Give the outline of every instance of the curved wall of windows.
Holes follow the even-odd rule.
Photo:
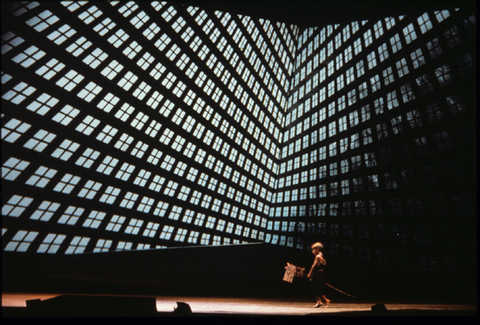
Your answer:
[[[55,3],[12,3],[6,7],[11,22],[2,37],[3,126],[2,131],[3,151],[9,155],[3,162],[3,181],[8,190],[3,197],[3,238],[7,240],[6,251],[33,251],[44,253],[73,253],[154,248],[170,246],[234,244],[264,240],[271,198],[275,190],[285,103],[294,61],[298,27],[216,11],[208,13],[200,8],[178,6],[163,2],[65,2]]]
[[[474,247],[475,209],[475,126],[470,121],[475,119],[475,72],[476,62],[475,35],[476,15],[459,9],[426,12],[422,15],[390,17],[372,21],[358,21],[306,29],[299,34],[295,64],[286,111],[281,160],[279,164],[278,184],[268,229],[278,231],[279,243],[306,249],[320,238],[326,242],[328,255],[363,262],[419,266],[425,270],[454,268],[460,258],[450,248],[455,247],[465,252]]]
[[[5,3],[2,30],[2,227],[3,251],[70,254],[193,245],[226,245],[260,241],[304,250],[320,239],[326,242],[329,255],[386,263],[414,258],[427,270],[439,259],[429,248],[442,242],[446,233],[453,238],[443,244],[469,244],[472,236],[465,227],[475,210],[471,176],[475,171],[474,138],[476,46],[476,15],[460,10],[427,12],[422,15],[388,17],[373,21],[359,21],[304,28],[279,22],[165,2],[31,2]],[[460,218],[458,228],[450,223],[453,216]],[[443,261],[448,267],[456,263],[448,256]]]

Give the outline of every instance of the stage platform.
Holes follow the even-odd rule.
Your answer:
[[[94,316],[122,317],[126,316],[143,317],[160,317],[191,316],[195,317],[216,316],[230,317],[253,316],[261,317],[266,316],[329,316],[352,317],[375,316],[477,316],[477,306],[465,304],[433,304],[389,302],[368,302],[364,301],[344,302],[338,302],[332,301],[328,307],[313,308],[315,301],[303,299],[232,298],[210,297],[168,296],[136,296],[80,295],[35,294],[15,293],[2,293],[2,305],[3,317],[11,318],[22,317],[71,317]],[[93,303],[98,308],[95,312],[85,302]],[[188,304],[184,309],[178,307],[177,302]],[[43,303],[43,308],[27,308],[27,305],[37,307]],[[109,304],[106,308],[102,307],[103,302]],[[87,308],[82,311],[83,305]]]

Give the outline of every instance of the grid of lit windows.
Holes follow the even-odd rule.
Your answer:
[[[6,221],[5,250],[71,254],[182,245],[217,245],[258,241],[304,249],[319,236],[329,236],[331,254],[351,254],[351,248],[342,249],[343,238],[377,238],[373,228],[395,234],[401,234],[402,221],[377,222],[373,218],[399,216],[404,210],[415,217],[440,200],[439,196],[407,194],[415,182],[426,190],[442,181],[441,172],[461,174],[454,157],[442,164],[444,155],[455,157],[456,144],[474,132],[462,128],[473,110],[474,87],[459,87],[463,80],[472,80],[475,67],[475,15],[458,10],[428,12],[416,17],[402,16],[305,28],[241,15],[158,2],[111,2],[65,2],[7,6],[13,23],[2,36],[2,140],[6,148],[1,172],[4,182],[16,185],[3,204],[2,213]],[[354,216],[373,217],[351,228],[344,219]],[[29,218],[33,229],[23,229],[21,218]],[[34,197],[39,190],[58,199]],[[385,261],[384,250],[378,249],[375,257]],[[458,205],[469,199],[456,192]],[[455,126],[442,124],[451,117]],[[61,11],[76,19],[65,20]],[[420,182],[413,174],[422,174]]]
[[[472,124],[467,126],[468,113],[462,103],[459,110],[448,103],[468,101],[474,111],[474,91],[473,70],[458,76],[457,85],[453,86],[452,63],[457,60],[457,73],[464,67],[462,58],[475,52],[471,34],[466,30],[475,16],[459,9],[454,12],[445,10],[425,13],[420,16],[389,17],[384,19],[330,25],[311,31],[307,29],[299,36],[298,53],[285,114],[284,140],[279,163],[278,188],[273,198],[275,205],[270,210],[270,217],[280,218],[282,224],[268,221],[267,229],[280,235],[268,235],[266,241],[279,245],[286,238],[285,245],[305,250],[321,236],[329,245],[329,255],[354,256],[349,247],[339,248],[349,238],[356,238],[360,250],[372,244],[364,238],[378,238],[367,229],[388,226],[394,237],[401,235],[397,228],[410,226],[411,221],[425,218],[426,209],[439,210],[431,205],[437,200],[428,194],[430,186],[452,178],[439,175],[446,169],[429,160],[442,159],[440,151],[453,149],[449,136],[442,132],[456,127],[434,124],[446,114],[451,117],[459,116],[460,112],[467,113],[456,122],[474,133]],[[354,216],[363,216],[361,229],[357,232],[349,226]],[[445,56],[446,49],[453,49],[462,44],[462,38],[469,37],[470,44]],[[414,181],[425,192],[416,192],[415,204],[409,192]],[[387,251],[378,249],[376,255],[371,253],[367,258],[388,259]],[[311,231],[305,232],[301,224],[312,222]],[[297,222],[292,235],[286,222]],[[418,175],[414,176],[408,162],[415,164]],[[453,156],[460,157],[465,155],[460,148]],[[451,157],[451,164],[464,164]],[[442,87],[451,86],[447,93],[442,92]],[[450,256],[444,263],[451,266],[452,260]],[[471,195],[464,192],[470,202],[474,201]],[[418,260],[425,260],[426,256],[418,254]],[[348,230],[342,237],[341,226]],[[462,27],[463,37],[457,34]],[[385,240],[385,233],[377,239]],[[452,96],[462,96],[454,101]],[[476,159],[469,157],[471,164]],[[456,201],[451,195],[450,202]]]
[[[41,251],[68,253],[95,252],[157,245],[159,241],[198,244],[240,243],[263,239],[272,197],[276,187],[277,161],[280,157],[280,139],[289,82],[294,65],[295,45],[299,29],[294,26],[220,12],[208,13],[196,7],[177,8],[165,2],[137,3],[62,3],[31,6],[25,12],[18,12],[17,6],[7,6],[16,19],[44,35],[59,51],[54,53],[39,42],[32,44],[14,28],[2,37],[2,55],[28,75],[32,72],[46,80],[45,87],[33,87],[18,77],[12,68],[5,68],[2,77],[5,89],[2,99],[47,119],[44,127],[34,130],[31,117],[9,110],[10,122],[2,126],[2,140],[55,159],[49,164],[32,167],[31,161],[12,157],[3,164],[3,179],[12,182],[21,179],[27,185],[53,191],[65,196],[60,208],[34,220],[58,222],[55,227],[68,227],[60,238],[72,244],[50,249],[45,245],[58,241],[53,233],[44,242]],[[128,222],[117,222],[126,209],[158,217],[168,216],[166,224],[149,223],[139,219],[130,219],[124,233],[130,236],[144,234],[150,242],[142,238],[115,241],[100,234],[103,229],[111,231]],[[237,230],[224,236],[225,227],[209,225],[220,215],[229,216]],[[74,13],[78,20],[66,21],[58,14],[63,10]],[[98,240],[86,235],[81,227],[99,230]],[[206,223],[192,220],[192,211],[201,216],[210,213]],[[76,97],[99,109],[82,114],[84,105]],[[187,214],[175,208],[188,203],[192,205]],[[186,222],[199,228],[189,233],[183,228]],[[75,207],[77,212],[60,215],[67,207]],[[66,172],[72,162],[80,170]],[[151,87],[158,80],[163,88]],[[87,175],[81,169],[87,169],[96,173]],[[163,18],[154,22],[151,17],[159,15]],[[55,6],[55,15],[48,7]],[[75,127],[66,129],[72,123]]]

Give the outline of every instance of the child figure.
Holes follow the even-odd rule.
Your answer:
[[[314,308],[317,308],[322,306],[327,307],[329,306],[330,300],[326,298],[325,294],[325,290],[326,276],[323,266],[326,265],[326,261],[324,258],[322,253],[323,247],[322,243],[318,242],[311,246],[312,252],[315,256],[314,262],[307,276],[311,280],[312,290],[316,296],[317,302]]]

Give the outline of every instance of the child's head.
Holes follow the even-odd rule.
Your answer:
[[[314,243],[311,247],[312,251],[318,249],[320,251],[324,250],[323,249],[323,246],[321,242],[318,242]]]

